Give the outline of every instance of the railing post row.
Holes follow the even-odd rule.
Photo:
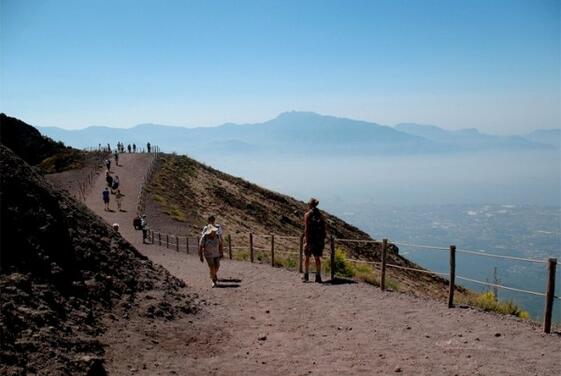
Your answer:
[[[252,264],[254,261],[254,257],[253,240],[253,235],[251,232],[249,235],[250,257],[250,260]]]
[[[331,282],[333,283],[335,279],[335,275],[336,269],[335,271],[336,266],[335,261],[335,236],[331,234],[330,243],[330,274]],[[316,271],[319,272],[321,271]]]
[[[456,245],[450,245],[450,254],[449,265],[450,269],[449,274],[449,289],[448,304],[448,308],[454,308],[454,300],[455,282],[456,256]]]
[[[383,292],[385,289],[385,282],[386,266],[386,262],[387,244],[388,240],[387,239],[383,239],[382,246],[382,251],[381,258],[382,258],[380,282],[380,288]]]
[[[544,325],[543,329],[545,333],[551,333],[551,324],[553,305],[553,301],[555,294],[555,279],[557,259],[555,258],[548,258],[548,275],[546,289],[545,299],[544,320]]]
[[[299,250],[299,273],[303,273],[303,260],[304,234],[302,234],[300,235]]]
[[[271,264],[273,268],[275,265],[274,259],[275,259],[274,249],[275,247],[274,235],[271,235]]]

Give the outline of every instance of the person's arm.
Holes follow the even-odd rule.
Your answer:
[[[307,242],[308,234],[308,228],[309,216],[309,212],[307,212],[304,217],[304,244],[308,243]]]

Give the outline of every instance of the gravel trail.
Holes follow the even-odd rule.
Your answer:
[[[265,265],[223,260],[219,278],[229,280],[222,283],[223,288],[211,288],[207,265],[201,264],[196,256],[154,245],[142,245],[141,233],[131,228],[139,189],[151,156],[144,154],[120,154],[121,167],[111,167],[120,178],[126,212],[104,212],[101,194],[105,182],[101,174],[85,204],[110,223],[120,222],[122,235],[153,261],[165,267],[175,276],[185,281],[191,291],[198,293],[204,304],[203,311],[193,317],[166,322],[149,320],[135,316],[114,321],[104,337],[108,370],[113,374],[178,375],[349,375],[396,374],[419,375],[561,375],[561,339],[559,335],[543,335],[540,327],[509,317],[485,313],[470,309],[447,309],[445,303],[421,299],[397,293],[385,292],[363,283],[331,284],[302,283],[299,274]]]

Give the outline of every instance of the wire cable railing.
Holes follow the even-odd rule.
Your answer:
[[[449,289],[448,304],[450,308],[454,307],[455,279],[501,289],[538,296],[545,297],[544,324],[544,332],[549,333],[551,329],[551,318],[554,299],[561,299],[554,293],[556,266],[557,261],[554,257],[546,260],[500,255],[481,250],[477,251],[465,249],[457,249],[453,244],[447,248],[438,246],[418,244],[400,241],[390,242],[386,239],[378,240],[337,238],[333,237],[326,239],[330,249],[330,266],[331,280],[335,280],[336,269],[335,256],[335,243],[360,243],[377,247],[375,252],[380,254],[381,261],[376,261],[344,257],[345,261],[370,265],[379,269],[380,279],[380,289],[385,290],[386,269],[390,268],[410,272],[433,275],[448,278]],[[490,257],[512,261],[536,263],[548,266],[547,271],[548,281],[545,292],[538,292],[479,280],[459,275],[456,275],[456,253],[461,253],[484,257]],[[240,236],[248,240],[245,245],[233,245],[232,235],[227,235],[225,240],[229,258],[233,259],[233,251],[244,252],[244,258],[254,262],[256,254],[261,255],[258,261],[268,261],[275,267],[275,255],[291,255],[298,256],[298,266],[299,272],[303,273],[304,243],[304,236],[269,234],[257,234],[249,233]],[[435,271],[392,263],[388,263],[391,245],[419,248],[423,250],[448,251],[450,258],[450,268],[449,272]],[[299,240],[298,252],[288,249],[282,250],[277,248],[283,243],[275,243],[276,240],[283,242]],[[189,239],[197,240],[197,245],[201,237],[194,237],[171,235],[172,239],[185,239],[186,249],[189,254]],[[169,241],[170,234],[164,234],[166,238],[166,247],[175,247],[179,252],[180,242]],[[160,246],[162,234],[158,232],[152,232],[152,241],[157,235]],[[262,241],[266,241],[270,243],[263,245]],[[237,234],[238,239],[241,234]]]

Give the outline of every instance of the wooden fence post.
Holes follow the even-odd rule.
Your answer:
[[[301,234],[300,238],[299,247],[299,273],[303,273],[303,252],[304,234]]]
[[[380,282],[380,287],[383,292],[385,289],[385,282],[386,266],[386,262],[387,244],[388,240],[387,239],[383,239],[382,244],[382,254],[381,256],[382,260]]]
[[[548,277],[547,281],[545,298],[544,321],[544,325],[543,329],[545,333],[551,333],[551,324],[553,305],[553,301],[555,293],[555,278],[557,259],[555,258],[548,258]]]
[[[169,248],[169,236],[170,235],[166,234],[166,248]]]
[[[274,245],[275,247],[274,235],[271,235],[271,264],[273,268],[275,266],[274,259]]]
[[[254,257],[253,240],[253,235],[251,232],[249,235],[250,257],[250,260],[252,264],[254,261]]]
[[[162,233],[158,232],[158,238],[159,246],[163,245],[162,244],[161,239],[161,234]]]
[[[190,253],[189,246],[189,238],[190,237],[186,236],[186,253],[188,254]]]
[[[331,235],[330,242],[330,251],[331,256],[330,265],[330,272],[331,282],[333,283],[335,279],[335,271],[336,273],[335,266],[335,239],[334,235]]]
[[[229,259],[232,260],[232,245],[231,236],[232,235],[228,234],[227,239],[228,243],[228,247]]]
[[[448,304],[448,308],[453,308],[454,306],[455,279],[456,259],[455,254],[456,256],[456,246],[454,245],[450,245],[450,258],[449,262],[450,266],[449,275],[449,291]]]
[[[179,252],[179,236],[177,235],[175,235],[176,243],[176,252]]]

